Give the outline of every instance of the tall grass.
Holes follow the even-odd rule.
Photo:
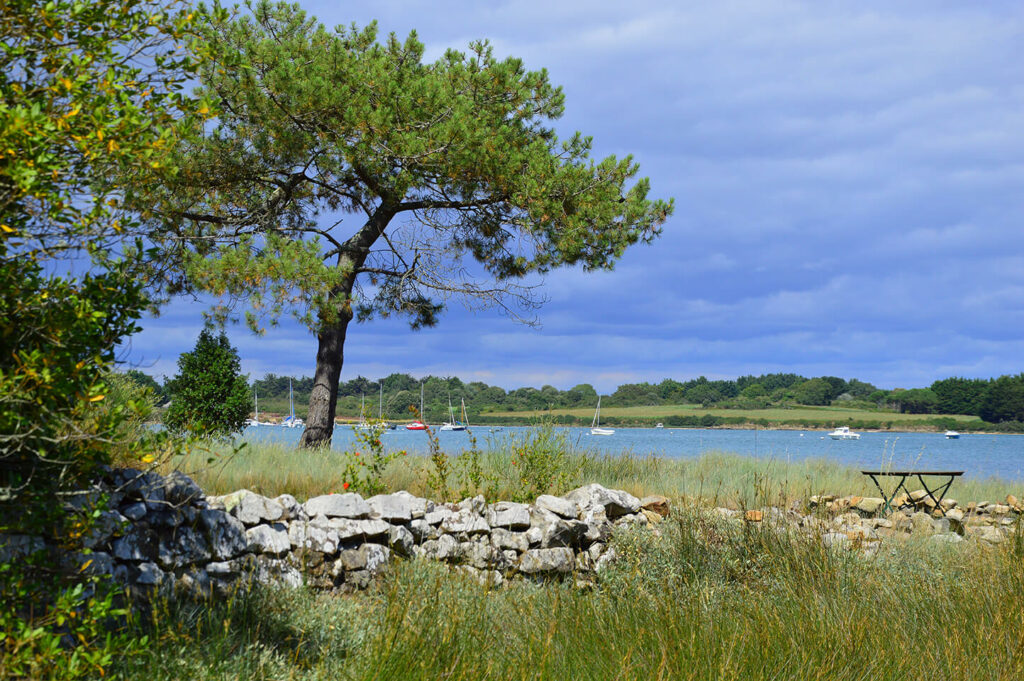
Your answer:
[[[577,485],[592,482],[628,491],[635,495],[660,494],[673,498],[698,499],[710,504],[737,507],[773,503],[785,504],[817,494],[878,496],[877,488],[855,468],[819,458],[794,462],[752,457],[713,451],[689,460],[650,456],[600,454],[571,448],[562,458],[560,466],[566,473],[551,491],[560,494]],[[279,444],[250,444],[234,455],[228,447],[215,447],[210,451],[195,451],[168,464],[191,474],[208,494],[222,494],[244,488],[269,496],[288,493],[301,499],[342,490],[346,453],[328,450],[301,450]],[[480,452],[479,463],[490,484],[489,495],[506,499],[517,497],[523,484],[522,468],[515,456],[518,444],[513,438],[496,442],[496,447]],[[424,456],[406,456],[390,463],[382,478],[388,491],[407,490],[415,494],[431,496],[426,484],[431,460]],[[1001,501],[1010,492],[1024,499],[1024,482],[995,479],[960,479],[953,484],[949,496],[960,501]]]
[[[620,534],[616,542],[621,559],[593,590],[575,589],[570,583],[539,585],[523,582],[491,591],[436,564],[403,562],[372,592],[351,597],[314,596],[304,592],[264,592],[206,609],[165,609],[148,628],[154,642],[142,658],[126,661],[118,673],[129,678],[164,679],[721,679],[1011,679],[1024,675],[1024,554],[1019,543],[990,550],[908,542],[873,556],[825,550],[818,540],[765,527],[737,525],[690,506],[662,525],[662,537],[643,531]]]

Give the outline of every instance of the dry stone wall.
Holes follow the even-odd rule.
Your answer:
[[[616,527],[632,524],[647,525],[657,515],[631,494],[593,484],[578,488],[563,497],[543,495],[533,504],[502,502],[487,504],[482,496],[444,505],[403,492],[366,498],[354,493],[321,495],[302,503],[287,493],[271,499],[247,490],[210,498],[189,478],[179,472],[166,476],[129,469],[110,470],[100,487],[77,500],[78,507],[87,507],[103,496],[109,500],[85,544],[92,552],[66,557],[91,573],[108,575],[142,593],[153,590],[182,591],[198,596],[229,593],[252,581],[329,590],[363,589],[397,557],[438,560],[494,585],[517,575],[529,578],[566,577],[588,579],[615,557],[607,542]],[[38,538],[7,536],[0,544],[0,561],[40,547]],[[664,498],[656,497],[646,502],[667,514]]]

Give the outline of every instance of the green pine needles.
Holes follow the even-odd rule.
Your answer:
[[[177,174],[139,185],[133,197],[160,224],[152,235],[179,269],[170,291],[183,287],[247,303],[246,319],[255,331],[289,313],[318,335],[317,368],[302,445],[315,447],[330,441],[347,329],[350,321],[401,315],[415,328],[433,325],[446,305],[458,301],[472,308],[495,307],[528,323],[543,298],[527,276],[567,265],[589,270],[610,269],[628,246],[653,241],[673,209],[672,201],[648,199],[649,183],[631,157],[591,159],[592,140],[578,132],[561,141],[551,124],[564,113],[564,94],[543,69],[531,71],[517,58],[498,59],[487,41],[471,43],[467,52],[449,50],[435,62],[424,62],[424,47],[414,32],[403,40],[392,34],[378,41],[377,26],[327,28],[293,4],[249,2],[247,16],[216,15],[203,31],[203,46],[212,53],[200,66],[200,97],[217,108],[214,116],[176,148]]]

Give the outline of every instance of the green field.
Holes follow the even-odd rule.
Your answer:
[[[698,405],[659,405],[655,406],[615,407],[602,408],[602,417],[647,420],[676,416],[695,416],[712,415],[722,417],[741,417],[753,420],[788,421],[810,421],[824,424],[836,421],[853,420],[889,421],[910,423],[926,421],[941,416],[964,422],[978,420],[976,416],[964,415],[909,414],[888,411],[872,411],[860,409],[826,406],[803,406],[791,408],[739,409],[705,408]],[[503,411],[487,412],[488,417],[529,417],[538,418],[564,415],[584,419],[593,418],[593,408],[583,408],[534,411]]]

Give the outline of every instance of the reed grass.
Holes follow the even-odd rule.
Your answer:
[[[574,448],[567,454],[564,466],[570,472],[559,489],[549,490],[558,495],[577,485],[594,482],[641,496],[658,493],[673,499],[698,500],[704,504],[745,507],[775,503],[783,506],[816,494],[878,496],[877,488],[855,468],[819,458],[799,461],[752,457],[718,451],[687,459],[635,455],[628,452],[617,455],[600,454]],[[190,474],[208,494],[223,494],[244,488],[271,497],[288,492],[301,500],[317,495],[343,491],[345,453],[331,450],[302,450],[280,444],[250,443],[237,453],[222,445],[192,452],[166,463],[166,468],[176,468]],[[494,482],[491,495],[506,499],[516,497],[519,480],[510,455],[512,439],[496,442],[497,448],[480,452],[480,464],[486,476]],[[388,491],[406,490],[418,495],[431,496],[426,483],[431,463],[427,457],[411,455],[392,462],[385,471],[383,480]],[[1002,501],[1009,492],[1024,499],[1024,482],[998,479],[958,478],[947,495],[960,501]]]

